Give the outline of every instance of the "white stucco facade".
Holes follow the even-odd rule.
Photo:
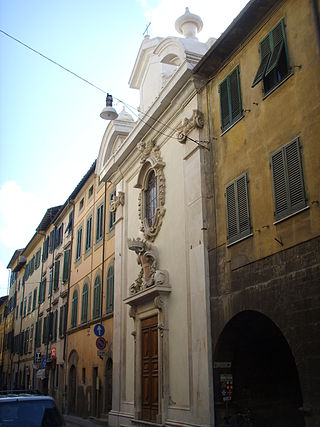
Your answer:
[[[140,91],[140,120],[134,122],[123,111],[117,119],[109,123],[101,144],[96,170],[102,180],[116,184],[115,263],[113,363],[113,403],[109,418],[109,426],[143,425],[147,422],[165,425],[197,425],[206,426],[213,425],[213,399],[211,362],[208,261],[206,243],[206,222],[204,181],[204,164],[205,149],[195,142],[206,139],[206,132],[198,102],[197,89],[198,82],[193,81],[190,71],[209,47],[195,39],[196,30],[201,28],[198,18],[186,11],[182,23],[177,21],[179,29],[188,20],[186,38],[173,37],[152,39],[146,38],[142,43],[130,79],[130,85]],[[148,178],[152,171],[156,176],[156,212],[150,224],[146,219],[146,198]]]

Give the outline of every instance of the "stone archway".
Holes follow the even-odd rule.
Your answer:
[[[76,401],[75,396],[76,398],[76,369],[74,365],[73,364],[70,368],[69,372],[68,385],[68,413],[71,414],[75,414],[76,412],[76,404],[75,406]]]
[[[105,368],[105,407],[104,409],[107,414],[112,408],[112,372],[113,362],[111,357],[110,356],[107,360]]]
[[[71,352],[69,356],[68,363],[69,368],[68,377],[68,384],[67,403],[68,413],[71,414],[76,414],[77,406],[76,401],[77,403],[77,370],[78,360],[79,358],[77,352],[73,350]]]
[[[303,414],[299,409],[302,405],[302,398],[299,380],[295,361],[290,348],[284,336],[278,327],[267,317],[259,312],[251,311],[243,311],[232,318],[227,324],[220,335],[214,353],[214,371],[216,422],[218,426],[225,416],[230,416],[233,422],[237,419],[237,414],[251,413],[255,427],[282,427],[286,425],[293,427],[305,427]],[[228,393],[226,389],[230,390],[232,381],[232,393],[231,400],[228,400]]]

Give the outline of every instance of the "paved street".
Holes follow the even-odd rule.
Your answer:
[[[77,426],[82,427],[95,427],[103,425],[106,426],[108,425],[106,421],[104,424],[100,421],[94,422],[91,420],[73,416],[68,415],[64,415],[65,423],[66,423],[66,427],[73,427]]]

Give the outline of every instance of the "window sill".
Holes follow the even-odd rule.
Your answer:
[[[227,247],[230,247],[237,243],[238,243],[244,240],[253,236],[253,233],[251,233],[238,239],[233,242],[227,244]]]
[[[273,225],[276,225],[296,215],[306,210],[310,209],[310,207],[308,205],[298,210],[297,211],[287,215],[287,216],[284,217],[274,222]]]
[[[291,71],[291,73],[289,74],[275,86],[269,91],[266,93],[264,95],[262,99],[263,100],[264,100],[268,97],[275,91],[291,77],[295,74]]]
[[[224,129],[220,135],[220,137],[224,136],[224,134],[228,132],[231,129],[241,120],[246,116],[242,113],[241,117],[240,117],[227,128],[225,130]]]

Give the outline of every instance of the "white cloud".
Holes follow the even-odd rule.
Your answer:
[[[7,295],[8,285],[8,275],[9,275],[8,271],[3,263],[0,262],[0,296],[2,296]]]
[[[35,232],[37,226],[41,219],[41,217],[45,212],[44,202],[37,196],[29,192],[25,192],[15,181],[6,181],[0,189],[0,243],[8,249],[14,250],[19,248],[23,248],[29,241]]]
[[[218,38],[220,35],[238,14],[249,0],[226,0],[220,2],[209,0],[174,0],[162,0],[158,1],[156,7],[153,2],[142,0],[140,2],[143,9],[147,21],[151,23],[149,34],[153,37],[160,36],[166,36],[170,35],[179,36],[175,29],[175,22],[178,17],[184,14],[185,7],[189,7],[190,12],[199,15],[203,21],[203,29],[198,37],[200,41],[205,41],[210,37],[214,37]]]

